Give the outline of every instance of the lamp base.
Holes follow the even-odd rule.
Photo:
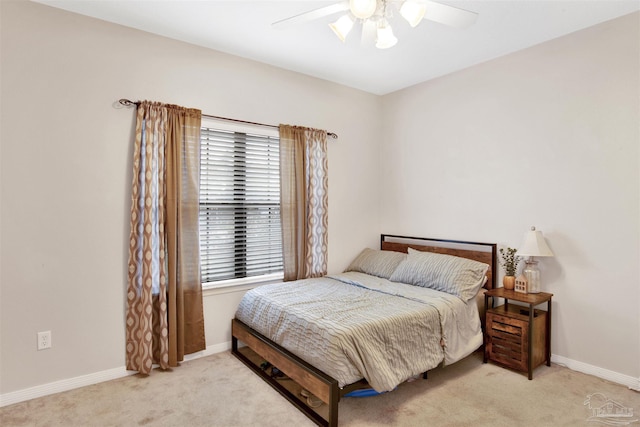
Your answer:
[[[538,261],[534,260],[533,257],[529,257],[526,261],[526,265],[524,269],[523,273],[528,283],[528,293],[541,293],[540,278],[540,272],[537,265]]]

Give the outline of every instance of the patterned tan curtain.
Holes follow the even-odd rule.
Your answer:
[[[133,172],[126,325],[126,368],[148,375],[154,363],[165,369],[178,365],[184,355],[205,349],[204,326],[200,272],[198,211],[200,132],[201,111],[146,101],[138,105],[133,164]]]
[[[285,281],[324,276],[327,271],[328,194],[328,167],[326,131],[287,125],[280,125],[281,214],[283,242],[284,276]]]

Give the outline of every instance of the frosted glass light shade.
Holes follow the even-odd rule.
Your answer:
[[[523,243],[516,253],[520,256],[533,256],[542,257],[553,256],[552,252],[546,243],[541,231],[536,230],[535,227],[531,227],[531,230],[525,233]]]
[[[353,15],[358,18],[362,19],[366,19],[371,17],[375,13],[377,6],[377,0],[350,0],[350,10]]]
[[[351,30],[354,24],[353,20],[351,19],[349,15],[345,15],[341,17],[335,22],[328,25],[340,39],[343,43],[346,37]]]
[[[417,26],[422,20],[425,14],[426,10],[426,5],[422,4],[412,1],[405,1],[400,8],[400,12],[401,16],[406,19],[409,24],[413,27]]]
[[[389,48],[393,46],[397,43],[398,39],[394,35],[391,27],[385,20],[377,30],[377,34],[376,47],[380,49],[384,49]]]

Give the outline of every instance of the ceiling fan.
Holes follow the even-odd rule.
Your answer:
[[[424,19],[459,28],[466,28],[474,24],[478,17],[477,13],[429,0],[345,0],[274,22],[271,27],[281,28],[314,20],[339,13],[346,12],[329,26],[343,43],[357,20],[362,22],[362,42],[365,43],[369,40],[375,40],[376,47],[383,49],[394,46],[398,40],[394,35],[390,24],[390,20],[396,10],[412,27],[416,26]]]

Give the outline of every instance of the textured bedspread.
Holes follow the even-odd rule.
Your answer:
[[[340,388],[364,378],[379,392],[391,390],[408,378],[434,368],[442,362],[448,364],[465,357],[481,345],[482,341],[478,311],[474,300],[467,305],[457,297],[434,290],[391,282],[387,280],[361,273],[349,272],[317,279],[312,279],[261,286],[250,291],[243,298],[236,313],[236,318],[337,380]]]

